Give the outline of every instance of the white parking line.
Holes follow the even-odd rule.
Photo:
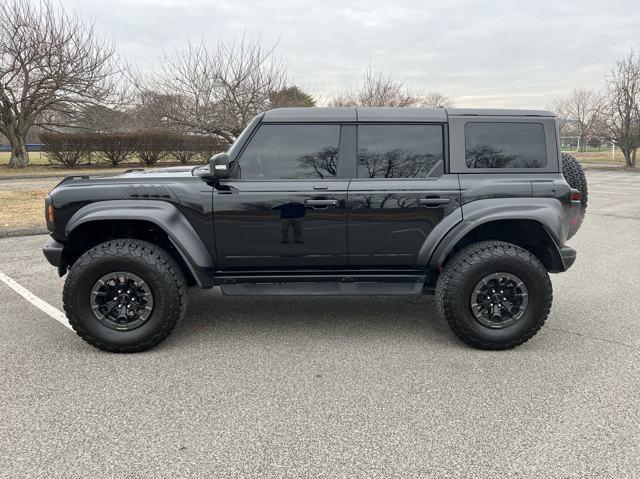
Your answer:
[[[64,313],[32,293],[7,275],[0,271],[0,280],[29,302],[66,327],[72,329]]]

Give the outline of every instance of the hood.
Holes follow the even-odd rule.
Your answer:
[[[178,166],[176,167],[172,167],[148,169],[130,169],[118,175],[114,177],[143,177],[145,178],[175,176],[192,176],[192,171],[195,166]]]

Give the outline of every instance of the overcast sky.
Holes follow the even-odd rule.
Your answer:
[[[575,87],[601,87],[613,61],[633,49],[640,54],[640,2],[636,0],[577,1],[557,0],[475,0],[357,0],[61,0],[65,7],[95,20],[97,28],[115,42],[121,54],[145,70],[157,65],[163,49],[171,51],[191,40],[203,38],[213,45],[220,38],[228,41],[245,33],[252,38],[260,37],[266,46],[279,42],[276,50],[288,64],[289,78],[319,96],[325,96],[347,85],[356,86],[369,64],[407,82],[415,92],[437,90],[453,98],[456,106],[544,108],[549,106],[550,99],[568,92]]]

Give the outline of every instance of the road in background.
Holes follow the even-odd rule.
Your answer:
[[[568,273],[553,275],[554,305],[548,322],[533,340],[514,350],[501,352],[474,351],[458,341],[438,317],[432,297],[240,298],[191,288],[187,315],[167,341],[152,351],[134,355],[113,355],[95,350],[1,282],[0,350],[0,477],[414,477],[636,477],[640,467],[640,228],[640,176],[620,172],[589,172],[590,207],[583,227],[570,244],[579,251],[578,261]],[[0,240],[0,270],[59,310],[63,280],[41,255],[44,236]]]

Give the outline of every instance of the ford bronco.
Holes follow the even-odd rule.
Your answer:
[[[227,152],[214,155],[206,166],[134,170],[110,177],[71,176],[61,181],[45,199],[45,215],[51,238],[44,246],[44,254],[62,275],[67,274],[63,292],[64,311],[77,334],[95,347],[114,352],[135,352],[151,348],[168,336],[186,309],[186,286],[219,287],[226,295],[398,295],[435,294],[437,307],[456,335],[470,346],[486,349],[507,349],[522,344],[536,334],[546,320],[552,304],[552,286],[548,274],[566,271],[576,259],[576,252],[564,243],[579,229],[586,210],[587,188],[584,173],[575,159],[560,152],[557,119],[547,111],[395,108],[288,108],[268,111],[254,118]]]

